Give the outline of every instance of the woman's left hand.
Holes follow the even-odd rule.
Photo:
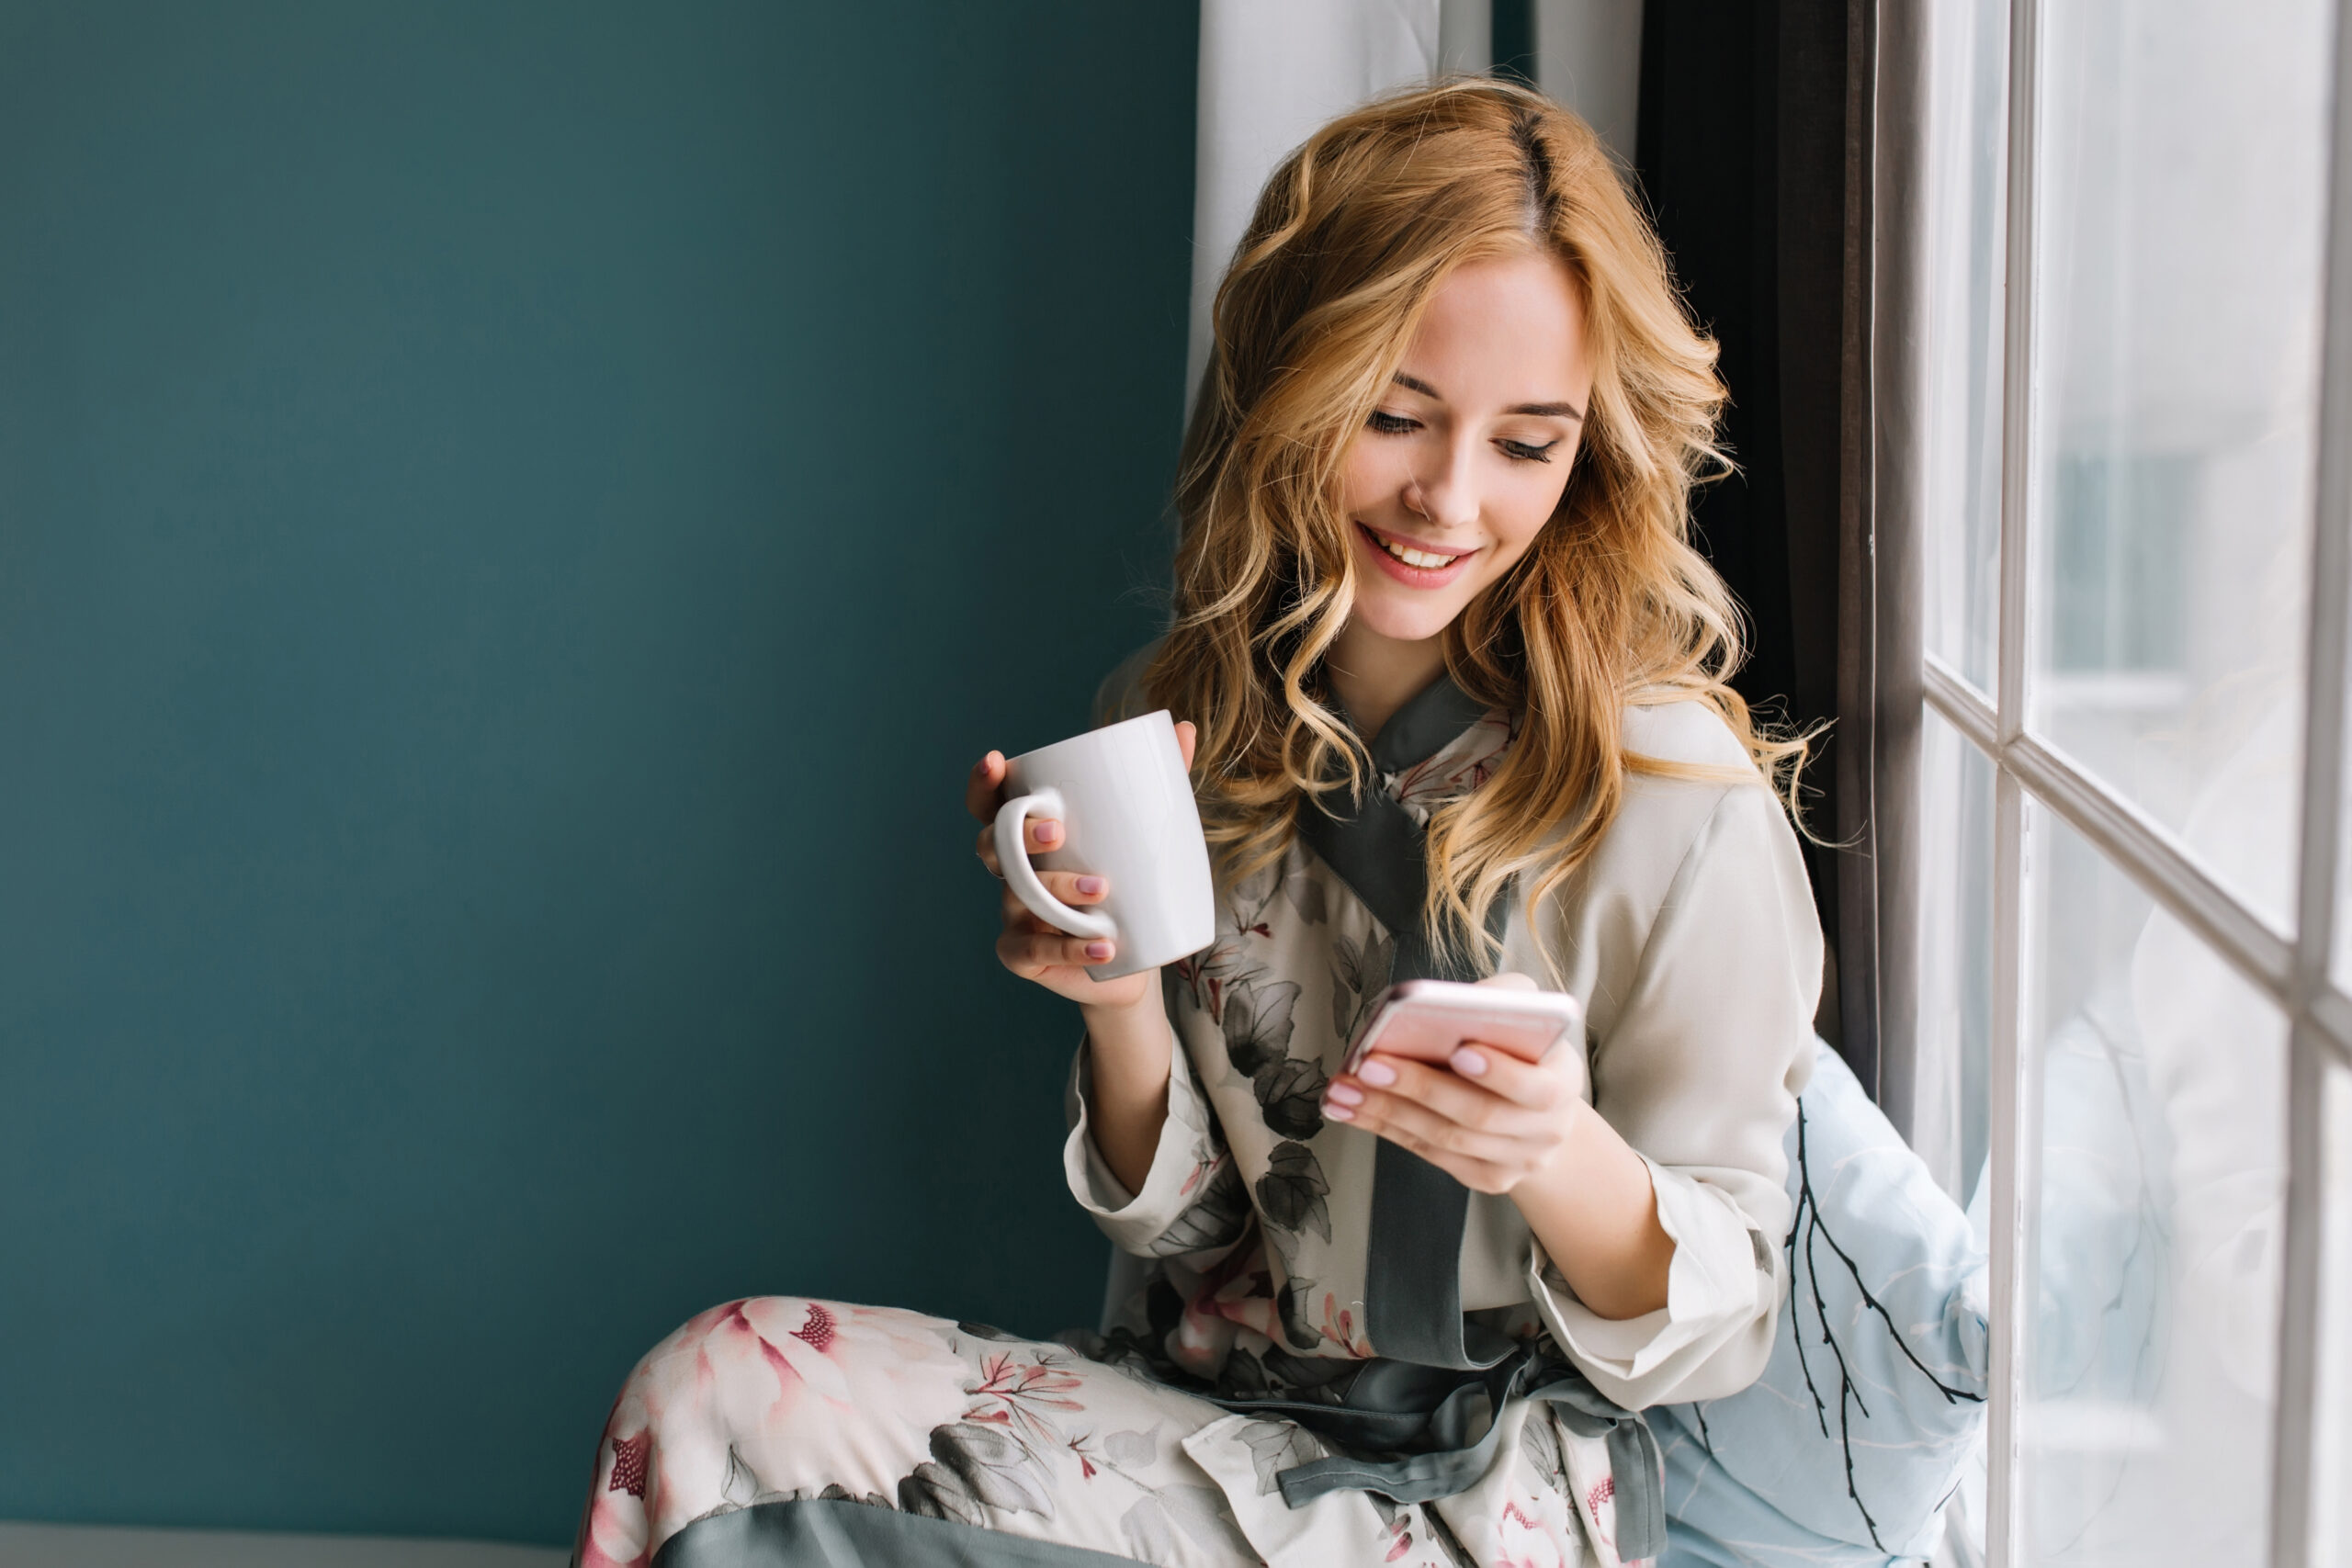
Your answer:
[[[1495,1046],[1469,1041],[1455,1051],[1448,1069],[1375,1051],[1357,1070],[1330,1080],[1322,1103],[1323,1115],[1388,1138],[1447,1172],[1473,1190],[1503,1196],[1552,1164],[1576,1135],[1582,1101],[1574,1045],[1565,1041],[1540,1062],[1530,1064]],[[1522,976],[1498,976],[1497,981],[1532,986]]]

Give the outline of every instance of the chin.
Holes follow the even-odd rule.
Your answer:
[[[1385,640],[1419,643],[1441,635],[1466,605],[1467,600],[1448,595],[1445,603],[1404,602],[1384,583],[1359,589],[1350,617]]]

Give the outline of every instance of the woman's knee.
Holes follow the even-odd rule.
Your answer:
[[[645,1354],[632,1371],[615,1407],[615,1421],[635,1427],[689,1417],[699,1427],[728,1420],[768,1427],[796,1411],[800,1418],[828,1421],[852,1416],[876,1383],[927,1382],[959,1374],[963,1364],[953,1350],[961,1332],[956,1324],[904,1309],[870,1306],[825,1299],[777,1295],[733,1299],[697,1312]]]
[[[638,1359],[615,1398],[601,1436],[596,1485],[644,1497],[649,1484],[681,1463],[700,1471],[718,1461],[746,1427],[772,1427],[789,1409],[797,1425],[823,1416],[834,1400],[801,1398],[813,1388],[821,1394],[846,1393],[849,1381],[840,1365],[844,1321],[869,1309],[807,1297],[768,1296],[732,1299],[697,1312],[664,1337]]]
[[[684,1354],[707,1353],[716,1347],[748,1337],[770,1340],[788,1336],[820,1351],[830,1348],[843,1317],[858,1309],[848,1304],[810,1298],[777,1295],[732,1299],[703,1310],[682,1324],[647,1354],[646,1361]]]

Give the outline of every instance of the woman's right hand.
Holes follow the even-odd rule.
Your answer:
[[[1011,972],[1090,1009],[1126,1010],[1158,995],[1159,976],[1152,969],[1108,981],[1095,981],[1085,972],[1115,957],[1114,942],[1070,935],[1033,915],[1007,885],[1001,891],[1002,930],[995,944],[1000,959]],[[1007,763],[1001,752],[990,750],[975,766],[967,778],[967,803],[971,814],[984,824],[978,837],[978,853],[989,871],[1001,878],[992,824],[1003,800]],[[1048,892],[1070,907],[1083,908],[1101,903],[1109,892],[1106,877],[1041,869],[1037,874]],[[1061,847],[1062,824],[1051,818],[1031,817],[1024,823],[1023,843],[1032,854]],[[1174,727],[1185,764],[1189,769],[1197,732],[1190,722]]]

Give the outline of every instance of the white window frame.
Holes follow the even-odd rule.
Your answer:
[[[2033,437],[2039,387],[2035,374],[2041,0],[2010,0],[1996,693],[1984,694],[1933,652],[1925,656],[1924,703],[1980,750],[1995,766],[1993,1027],[1990,1046],[1991,1380],[1985,1532],[1987,1568],[2012,1568],[2025,1561],[2018,1531],[2018,1414],[2025,1396],[2022,1336],[2033,1284],[2026,1248],[2038,1202],[2040,1046],[2025,1030],[2028,799],[2081,836],[2278,1006],[2289,1021],[2286,1224],[2274,1427],[2270,1562],[2290,1568],[2313,1562],[2315,1420],[2322,1366],[2321,1250],[2330,1216],[2324,1158],[2323,1082],[2330,1061],[2352,1068],[2352,1002],[2329,972],[2338,897],[2352,565],[2352,0],[2338,0],[2335,17],[2317,462],[2311,563],[2297,929],[2290,938],[2197,864],[2175,833],[2027,730]]]

